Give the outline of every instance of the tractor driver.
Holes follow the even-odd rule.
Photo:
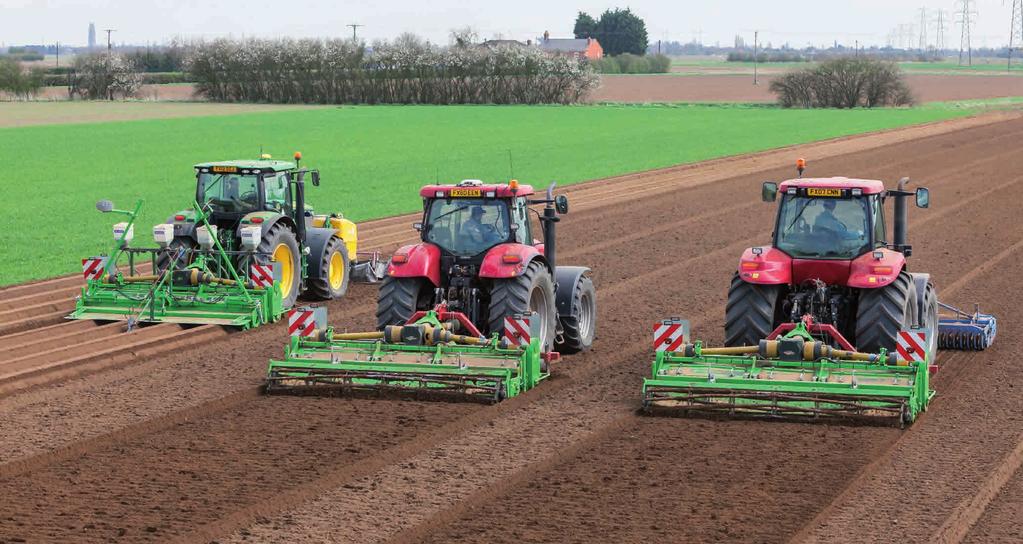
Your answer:
[[[459,230],[459,236],[472,241],[477,244],[490,243],[496,234],[492,226],[483,224],[482,219],[484,214],[484,210],[482,206],[473,206],[470,210],[470,218],[463,222]]]
[[[836,207],[836,200],[824,200],[823,205],[824,209],[818,214],[814,221],[814,233],[825,231],[836,233],[844,232],[848,230],[847,226],[835,216],[834,211]]]

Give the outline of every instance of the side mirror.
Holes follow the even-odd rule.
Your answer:
[[[417,231],[422,231],[423,227],[423,223],[421,222],[416,222],[412,224],[413,229]]]
[[[776,182],[764,182],[762,186],[762,200],[765,202],[772,202],[776,200],[778,190],[778,186]]]
[[[564,195],[558,195],[555,199],[555,207],[558,213],[563,214],[567,214],[569,210],[568,198]]]
[[[320,174],[318,170],[314,170],[312,173],[312,178],[311,182],[313,186],[319,186],[320,184]]]
[[[96,207],[97,210],[103,213],[107,213],[113,210],[114,206],[112,201],[104,199],[97,202]]]
[[[915,194],[916,206],[920,208],[929,208],[929,191],[926,187],[921,187],[916,189]]]

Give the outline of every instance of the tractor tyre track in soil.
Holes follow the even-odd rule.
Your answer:
[[[910,237],[917,248],[910,265],[954,288],[955,303],[977,300],[1012,319],[1007,300],[988,285],[999,265],[986,261],[1018,259],[1019,234],[997,219],[1019,211],[1019,158],[1002,143],[1023,138],[1023,120],[989,123],[969,118],[952,131],[917,132],[901,143],[887,132],[880,147],[855,138],[786,150],[669,169],[570,188],[574,214],[560,225],[562,256],[593,268],[601,307],[599,340],[592,352],[564,360],[548,384],[497,406],[298,397],[254,397],[268,358],[281,352],[284,335],[280,324],[220,338],[197,349],[187,342],[138,363],[0,397],[0,491],[0,538],[64,541],[203,539],[288,542],[302,539],[476,541],[602,541],[650,539],[785,540],[815,519],[826,528],[841,521],[844,509],[827,505],[891,465],[878,462],[922,435],[933,421],[952,416],[980,423],[941,404],[969,404],[961,396],[977,392],[968,365],[986,364],[983,379],[1004,378],[1008,359],[990,357],[1016,340],[1007,332],[989,353],[942,356],[935,407],[910,429],[647,418],[637,416],[639,380],[649,369],[648,322],[666,315],[688,314],[702,339],[719,343],[726,280],[742,247],[767,239],[773,214],[755,205],[760,180],[789,177],[792,156],[807,153],[813,175],[850,174],[892,180],[907,174],[932,189],[936,209],[912,213]],[[352,329],[371,326],[374,289],[357,285],[344,300],[329,303],[333,325]],[[363,230],[383,249],[411,238],[408,216],[367,223]],[[992,462],[1003,460],[1018,437],[994,430]],[[975,519],[975,531],[1000,527],[993,511]],[[1,337],[2,345],[21,350],[31,333]],[[854,502],[882,508],[887,498]],[[88,328],[59,331],[74,340]],[[946,510],[972,498],[967,489]],[[999,489],[1012,494],[1017,477]],[[978,187],[972,179],[993,180]]]

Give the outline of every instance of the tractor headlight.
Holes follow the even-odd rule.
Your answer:
[[[166,247],[173,241],[174,235],[174,224],[162,224],[154,225],[153,230],[153,237],[155,242],[162,247]]]

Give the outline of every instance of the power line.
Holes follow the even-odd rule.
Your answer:
[[[957,0],[956,4],[957,8],[957,23],[961,28],[961,35],[959,57],[959,65],[963,65],[963,57],[964,51],[967,55],[968,65],[972,66],[972,49],[970,32],[978,13],[974,5],[974,0]]]

